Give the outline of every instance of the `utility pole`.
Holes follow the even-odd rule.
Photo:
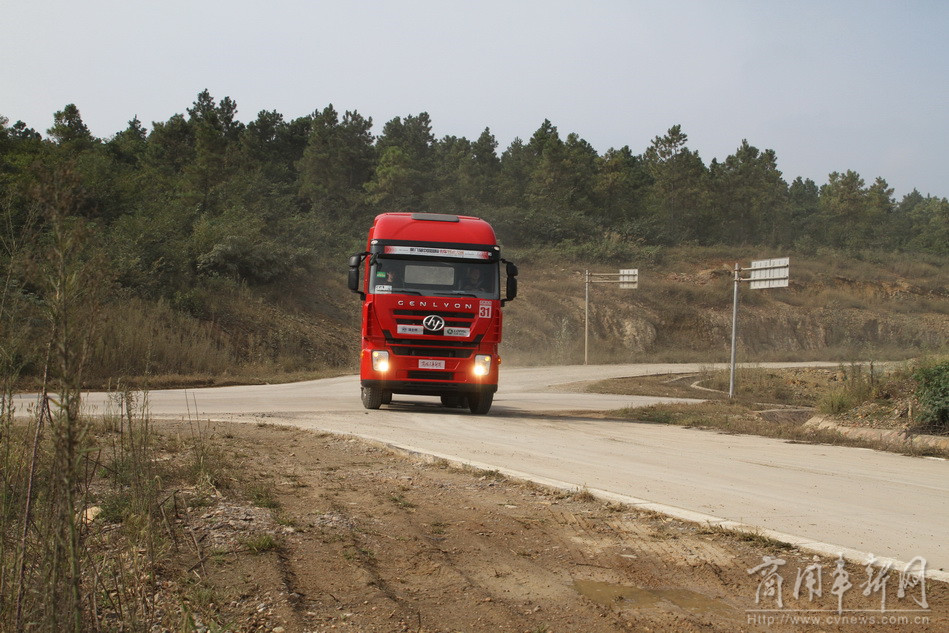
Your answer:
[[[760,289],[784,287],[789,286],[789,257],[782,258],[752,261],[750,268],[740,268],[737,262],[734,267],[734,280],[731,349],[729,390],[729,399],[734,398],[735,388],[738,309],[739,286],[740,282],[749,282],[750,289]],[[742,271],[750,271],[750,276],[746,278],[741,277]]]
[[[584,271],[585,298],[584,317],[584,365],[588,365],[589,321],[589,292],[590,284],[595,283],[619,284],[620,289],[638,289],[639,272],[638,269],[620,269],[618,273],[592,273],[588,270]]]
[[[584,328],[584,365],[588,364],[589,318],[589,298],[590,274],[589,270],[585,270],[585,295]]]
[[[738,263],[735,263],[734,270],[733,310],[732,315],[731,349],[730,364],[729,399],[734,397],[735,380],[737,328],[739,283],[741,281],[740,274],[741,270]]]

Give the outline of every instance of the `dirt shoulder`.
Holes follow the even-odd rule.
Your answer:
[[[496,473],[454,468],[348,438],[273,425],[212,423],[202,439],[228,468],[225,480],[209,498],[186,504],[190,491],[179,491],[183,503],[175,518],[175,533],[188,534],[161,573],[165,622],[173,621],[183,609],[192,612],[194,630],[419,632],[490,631],[862,631],[874,617],[875,630],[946,631],[949,627],[949,587],[932,581],[926,585],[926,611],[913,601],[922,587],[910,587],[903,598],[897,598],[898,570],[891,572],[883,613],[880,592],[862,595],[868,571],[852,562],[845,566],[852,586],[843,596],[844,615],[866,619],[841,624],[838,619],[833,560],[815,558],[761,538],[740,536],[600,502],[584,491],[570,493],[506,479]],[[792,597],[798,573],[815,563],[821,565],[822,598]],[[190,423],[155,422],[158,434],[174,438],[194,432]],[[820,617],[819,625],[799,624],[792,617]],[[767,573],[766,556],[781,562],[770,577]],[[831,611],[802,613],[801,608]]]

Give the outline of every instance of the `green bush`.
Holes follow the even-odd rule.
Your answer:
[[[918,382],[915,394],[920,404],[918,418],[920,422],[943,431],[949,431],[949,360],[932,366],[918,369],[914,374],[914,379]]]

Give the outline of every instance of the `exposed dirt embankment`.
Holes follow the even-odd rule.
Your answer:
[[[805,280],[791,284],[790,288],[752,291],[745,284],[740,288],[738,340],[743,360],[873,358],[902,358],[944,350],[949,338],[949,292],[940,280],[945,273],[933,272],[924,285],[905,278],[866,280],[810,270],[818,265],[804,263],[800,275]],[[733,280],[729,271],[722,267],[691,272],[667,272],[641,273],[640,289],[624,292],[613,286],[591,284],[589,306],[589,350],[592,362],[647,360],[719,361],[727,359],[731,340]],[[518,363],[570,363],[583,358],[585,318],[583,271],[527,266],[522,267],[522,294],[506,308],[506,354]],[[871,276],[875,270],[860,273]]]
[[[825,307],[804,309],[775,302],[765,306],[756,306],[742,311],[739,332],[741,345],[750,352],[776,352],[784,350],[789,352],[814,351],[837,348],[859,350],[876,348],[886,350],[902,349],[911,350],[939,349],[949,338],[949,321],[944,314],[898,314],[872,311],[867,309]],[[717,315],[716,321],[721,321],[721,316]]]

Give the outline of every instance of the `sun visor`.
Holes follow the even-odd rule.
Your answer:
[[[370,246],[370,253],[390,257],[421,258],[454,259],[476,260],[486,262],[498,261],[500,256],[499,250],[497,246],[486,247],[482,245],[457,243],[459,244],[407,242],[388,240],[374,240]]]

